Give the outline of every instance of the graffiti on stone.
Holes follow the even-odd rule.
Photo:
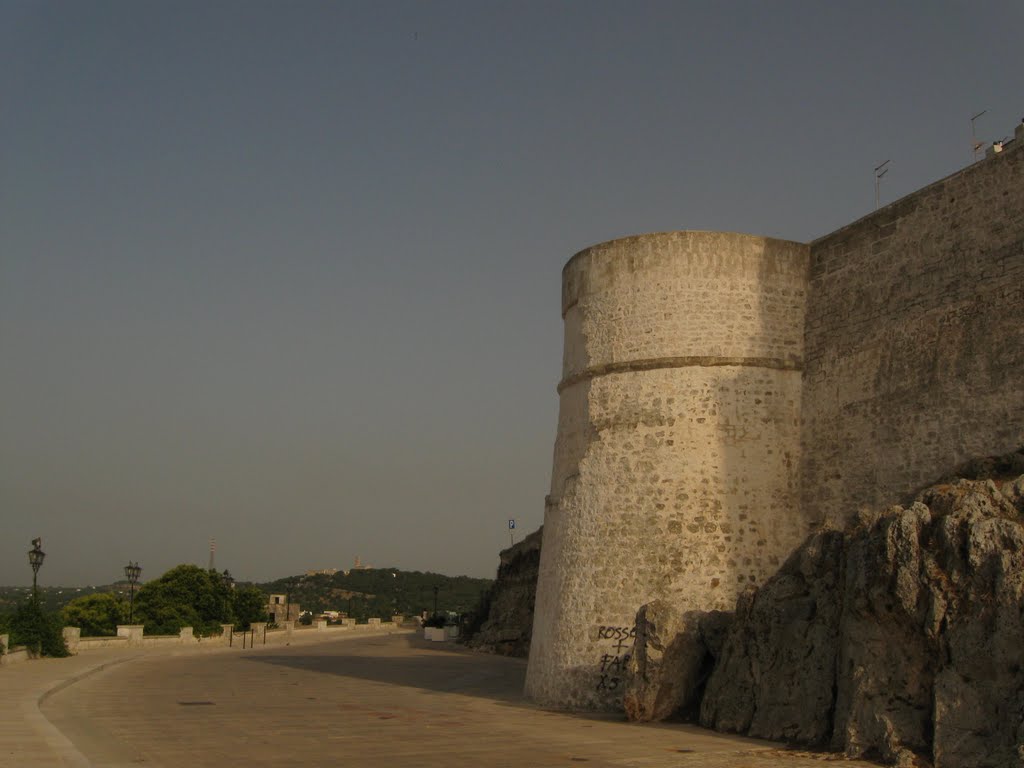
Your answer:
[[[598,629],[597,640],[605,641],[599,664],[599,678],[595,690],[611,692],[617,690],[623,685],[623,675],[630,657],[636,632],[635,626],[631,627],[600,625]]]

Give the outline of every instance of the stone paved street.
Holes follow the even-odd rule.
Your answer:
[[[475,654],[447,644],[430,644],[408,633],[348,638],[325,643],[306,638],[290,645],[199,652],[112,654],[101,651],[67,660],[31,662],[0,670],[7,710],[0,738],[2,765],[151,766],[332,765],[368,762],[384,766],[606,766],[667,767],[809,768],[826,759],[852,767],[871,764],[825,755],[790,752],[770,744],[712,733],[684,725],[633,725],[616,717],[571,715],[545,711],[525,703],[521,695],[525,661]],[[12,711],[12,697],[18,700],[17,714]]]

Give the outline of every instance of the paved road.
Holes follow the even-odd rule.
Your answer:
[[[84,765],[189,767],[369,764],[400,768],[507,766],[516,768],[562,766],[661,768],[696,766],[742,768],[810,768],[839,757],[788,752],[770,744],[716,734],[684,725],[634,725],[609,716],[590,717],[543,711],[522,701],[524,661],[476,654],[452,646],[427,643],[407,633],[307,644],[182,655],[144,654],[89,675],[49,695],[40,707],[43,715],[75,747]],[[859,761],[842,761],[849,767],[871,765]]]

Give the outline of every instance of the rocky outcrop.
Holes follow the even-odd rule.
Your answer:
[[[642,607],[636,617],[636,636],[627,669],[627,680],[624,692],[624,709],[630,721],[655,721],[686,713],[700,702],[706,681],[720,652],[731,614],[723,612],[679,612],[666,600],[656,600]]]
[[[770,581],[742,597],[701,704],[700,722],[708,727],[790,742],[828,746],[854,756],[875,757],[909,766],[933,764],[938,768],[1023,765],[1024,757],[1024,479],[1004,482],[961,480],[927,489],[911,506],[893,508],[881,514],[865,514],[849,531],[822,531],[809,538]]]
[[[701,709],[701,722],[712,727],[776,740],[819,746],[830,741],[837,630],[841,603],[839,595],[842,572],[842,533],[828,532],[811,537],[759,591],[743,593],[738,602],[731,631],[727,633],[719,661],[709,681]]]
[[[524,540],[501,552],[499,567],[495,583],[485,596],[482,605],[486,617],[480,626],[466,641],[467,646],[480,651],[525,658],[528,654],[532,632],[533,616],[543,527],[527,536]]]

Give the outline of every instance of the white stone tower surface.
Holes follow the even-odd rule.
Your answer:
[[[807,532],[799,507],[799,415],[808,246],[799,243],[738,234],[710,232],[672,232],[631,237],[600,244],[576,254],[563,269],[564,358],[551,488],[547,501],[533,633],[526,684],[527,694],[543,705],[577,709],[621,709],[623,677],[638,607],[655,598],[665,598],[684,610],[733,610],[738,592],[772,574]]]

